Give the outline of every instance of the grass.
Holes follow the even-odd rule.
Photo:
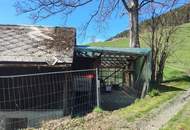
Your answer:
[[[121,109],[119,113],[121,117],[125,118],[128,122],[131,122],[138,118],[141,118],[142,117],[149,112],[154,108],[159,107],[160,104],[170,99],[177,94],[175,93],[177,92],[172,92],[174,93],[162,94],[160,96],[152,97],[145,97],[143,100],[139,100],[137,101],[133,104],[126,108],[122,109]]]
[[[138,100],[134,103],[128,107],[121,109],[118,114],[119,114],[123,117],[128,121],[131,122],[138,118],[140,118],[142,117],[155,108],[159,107],[162,104],[167,101],[171,99],[178,94],[178,93],[183,91],[189,88],[190,87],[189,85],[190,77],[188,80],[184,80],[182,77],[181,80],[173,80],[172,77],[175,77],[175,73],[173,72],[176,72],[180,74],[182,72],[179,72],[176,70],[167,69],[166,73],[168,77],[168,82],[163,84],[159,89],[160,93],[159,94],[161,95],[152,97],[150,96],[146,96],[144,99]],[[169,81],[172,80],[171,82]],[[178,78],[180,78],[179,76]],[[182,76],[183,78],[183,75]]]
[[[189,130],[190,128],[190,124],[189,126],[190,122],[190,101],[189,103],[185,105],[183,109],[174,116],[163,128],[160,129],[162,130]]]
[[[178,47],[174,54],[175,55],[172,55],[169,59],[169,61],[168,65],[181,69],[188,70],[190,69],[189,63],[190,65],[190,56],[189,52],[190,48],[190,23],[186,23],[188,24],[184,24],[180,26],[179,27],[179,28],[175,35],[175,39],[178,39],[178,43],[179,42],[177,46]]]
[[[160,96],[160,91],[157,89],[153,89],[147,94],[151,97]]]
[[[121,39],[119,39],[117,40],[104,42],[90,43],[90,46],[94,46],[105,47],[113,47],[124,48],[128,47],[129,40],[125,38]]]
[[[95,107],[93,110],[93,112],[100,113],[104,112],[103,111],[100,107]]]

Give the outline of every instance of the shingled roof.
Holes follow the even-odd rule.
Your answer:
[[[29,26],[15,25],[0,25],[0,62],[45,62],[49,64],[53,65],[56,63],[72,63],[73,58],[73,54],[75,43],[75,28],[53,27]]]

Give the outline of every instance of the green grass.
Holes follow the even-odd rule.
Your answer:
[[[175,35],[175,39],[178,39],[179,44],[178,42],[177,48],[174,54],[170,57],[168,63],[169,61],[168,65],[170,65],[180,69],[186,69],[184,70],[190,69],[190,52],[189,54],[190,50],[190,23],[186,23],[188,24],[184,24],[180,26]]]
[[[153,89],[147,94],[151,97],[160,96],[160,91],[157,89]]]
[[[190,101],[189,103],[185,105],[183,109],[174,116],[163,128],[160,129],[163,130],[190,130]]]
[[[120,110],[118,114],[122,117],[126,119],[127,121],[131,122],[138,118],[142,117],[153,109],[158,107],[165,102],[171,99],[179,93],[189,88],[190,87],[189,84],[190,78],[185,79],[185,78],[182,77],[186,75],[184,74],[182,74],[180,78],[180,75],[178,75],[177,80],[176,81],[175,73],[176,72],[179,74],[180,74],[183,72],[179,72],[176,70],[167,68],[166,73],[167,77],[168,75],[168,79],[159,89],[160,93],[159,94],[161,95],[152,97],[150,96],[146,96],[144,99],[138,100],[134,103],[128,107],[124,108]],[[173,78],[174,76],[175,78]]]
[[[115,47],[124,48],[128,47],[129,40],[125,38],[121,39],[118,39],[118,40],[103,42],[91,43],[88,45],[92,46],[107,47]]]
[[[104,112],[103,111],[100,107],[95,107],[93,110],[93,112],[100,113]]]
[[[148,96],[141,100],[136,101],[135,103],[126,108],[121,109],[119,113],[121,117],[125,118],[128,122],[132,122],[133,121],[137,118],[143,117],[146,114],[154,108],[158,107],[159,105],[165,101],[169,100],[170,99],[177,94],[175,93],[177,92],[171,92],[173,93],[161,94],[160,96],[154,97],[150,97]]]

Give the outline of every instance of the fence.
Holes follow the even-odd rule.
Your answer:
[[[0,124],[1,127],[6,129],[30,127],[35,127],[39,125],[42,120],[46,120],[53,119],[69,115],[74,116],[84,114],[91,111],[97,104],[98,93],[96,85],[97,81],[96,70],[82,70],[80,71],[54,72],[46,73],[32,74],[24,75],[4,76],[0,76],[0,119],[2,124]]]

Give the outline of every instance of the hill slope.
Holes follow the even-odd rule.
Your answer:
[[[171,66],[183,69],[190,69],[190,65],[189,67],[190,61],[190,23],[185,23],[187,24],[180,25],[175,35],[175,39],[179,42],[175,52],[169,59],[168,62],[168,64],[173,65]],[[120,47],[118,48],[128,47],[129,39],[125,38],[119,39],[111,41],[102,42],[96,43],[92,43],[88,45],[92,46],[107,47]],[[141,39],[142,47],[146,47],[146,46]],[[143,35],[140,36],[143,37]]]
[[[156,18],[158,19],[162,17],[164,17],[168,18],[167,20],[169,21],[171,16],[172,15],[170,14],[175,12],[175,14],[178,18],[178,22],[177,25],[179,25],[190,22],[190,3],[188,4],[187,4],[175,9],[172,11],[161,15]],[[114,39],[123,38],[127,36],[128,36],[129,30],[124,30],[126,31],[121,32],[114,36],[108,39],[107,41],[112,41]],[[145,30],[147,25],[150,21],[151,20],[146,20],[140,23],[140,25],[141,31]],[[172,23],[171,21],[168,23]]]

